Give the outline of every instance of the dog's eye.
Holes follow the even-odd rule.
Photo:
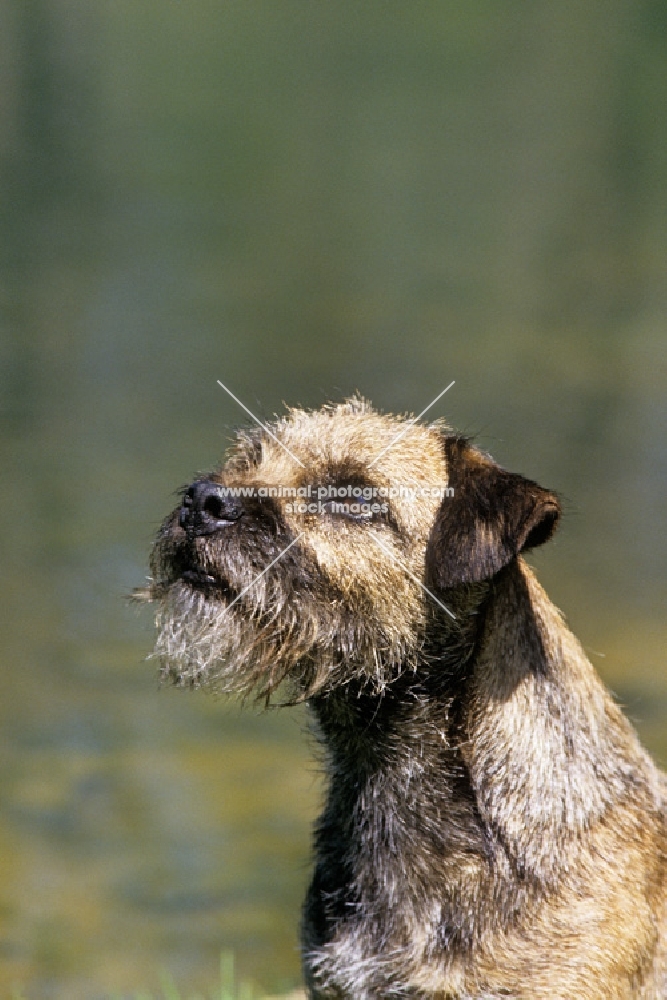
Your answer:
[[[372,509],[371,503],[349,500],[329,500],[322,503],[322,508],[324,512],[337,517],[342,517],[348,520],[362,523],[367,522],[371,522],[377,518],[377,514]]]

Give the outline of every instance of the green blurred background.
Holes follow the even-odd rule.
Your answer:
[[[457,384],[432,413],[473,434],[502,463],[564,493],[567,513],[557,539],[533,558],[540,575],[655,754],[667,761],[664,603],[667,547],[667,4],[662,0],[482,0],[454,3],[414,0],[0,0],[0,249],[3,538],[0,576],[2,669],[0,791],[0,992],[20,983],[30,999],[83,1000],[156,988],[161,968],[190,990],[212,987],[221,948],[235,949],[239,970],[266,990],[286,990],[299,982],[296,928],[309,865],[309,830],[322,790],[299,712],[252,713],[203,696],[158,690],[153,663],[142,662],[152,645],[151,613],[128,608],[123,596],[143,581],[151,537],[179,485],[214,464],[242,413],[215,383],[219,378],[262,417],[281,410],[284,401],[314,406],[359,390],[385,410],[418,412],[454,378]]]

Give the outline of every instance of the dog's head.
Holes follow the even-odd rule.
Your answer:
[[[428,635],[435,628],[448,635],[459,629],[457,594],[489,580],[522,551],[548,540],[560,513],[557,498],[534,483],[503,470],[461,438],[438,425],[423,426],[404,418],[379,414],[361,399],[311,412],[296,410],[262,430],[240,431],[226,463],[215,473],[200,477],[184,491],[181,502],[162,525],[152,555],[152,581],[144,596],[159,602],[157,652],[165,675],[178,683],[267,696],[288,677],[303,696],[359,679],[380,691],[406,668],[416,669]]]

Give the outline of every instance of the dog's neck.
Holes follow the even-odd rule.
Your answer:
[[[652,782],[654,771],[633,730],[612,700],[578,642],[523,560],[517,559],[496,578],[486,612],[484,629],[468,692],[466,711],[467,740],[462,748],[480,814],[489,827],[498,831],[509,851],[525,869],[548,881],[559,858],[563,861],[566,846],[603,816],[610,804],[630,795],[640,779],[636,761],[645,760],[645,781]],[[552,850],[555,841],[564,844],[561,856]]]
[[[560,876],[556,864],[567,864],[567,846],[600,817],[612,802],[632,793],[627,762],[642,757],[635,735],[605,691],[579,645],[522,560],[516,560],[496,577],[471,619],[461,660],[453,662],[450,649],[443,649],[440,662],[429,654],[422,671],[406,672],[381,697],[346,688],[311,702],[331,759],[329,801],[318,830],[318,855],[335,853],[335,843],[347,843],[347,872],[337,872],[354,896],[374,894],[392,887],[400,857],[407,882],[420,891],[421,871],[429,884],[453,885],[453,897],[464,887],[474,895],[473,869],[481,880],[497,878],[544,888]],[[435,867],[443,876],[435,881],[424,874]],[[554,853],[555,841],[564,849]]]

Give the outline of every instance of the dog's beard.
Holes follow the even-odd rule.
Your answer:
[[[302,602],[297,604],[274,593],[269,595],[262,586],[261,602],[255,604],[247,594],[237,600],[220,598],[220,594],[195,588],[180,580],[161,591],[156,619],[158,633],[154,654],[160,661],[162,679],[181,687],[204,687],[215,692],[269,700],[278,687],[285,683],[286,700],[302,700],[356,679],[374,693],[381,693],[403,670],[416,668],[420,643],[417,632],[387,637],[380,628],[369,628],[367,621],[357,621],[350,613],[322,615],[321,603],[312,615]]]
[[[280,635],[293,631],[285,624],[280,628],[276,614],[267,615],[230,605],[232,600],[221,600],[219,595],[196,589],[180,581],[171,585],[160,601],[160,607],[156,618],[158,633],[154,654],[160,660],[162,679],[183,687],[205,687],[219,693],[247,695],[251,692],[259,697],[267,696],[283,681],[310,644],[301,635],[293,636],[290,644],[296,654],[291,660],[279,657]]]

